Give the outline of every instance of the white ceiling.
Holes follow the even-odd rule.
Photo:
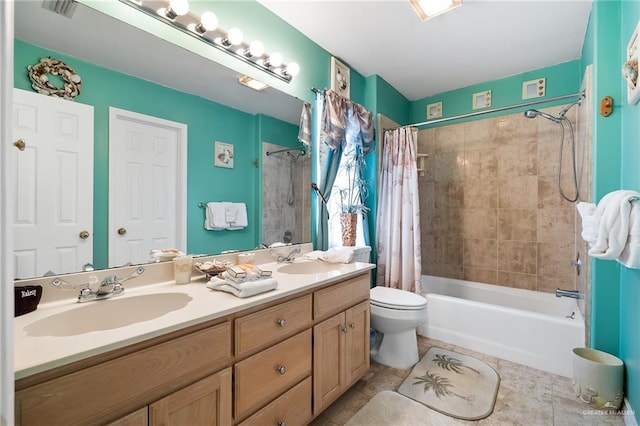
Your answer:
[[[582,0],[499,0],[463,0],[463,5],[447,13],[422,22],[414,12],[408,0],[324,0],[257,0],[302,33],[364,76],[378,74],[411,101],[440,93],[580,58],[592,1]]]

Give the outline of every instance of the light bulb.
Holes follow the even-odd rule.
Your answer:
[[[243,39],[243,35],[241,31],[237,28],[231,28],[228,33],[227,36],[228,43],[231,45],[238,45],[242,43]]]
[[[247,53],[249,57],[256,56],[254,57],[259,57],[263,55],[264,53],[264,46],[262,42],[258,40],[256,40],[251,43]]]
[[[189,5],[188,0],[170,0],[169,4],[169,8],[177,15],[180,16],[187,14],[189,10]]]
[[[285,69],[283,71],[284,74],[294,77],[300,72],[300,68],[298,64],[295,62],[291,62],[291,63],[287,65]]]
[[[214,12],[206,11],[201,15],[199,27],[200,26],[206,31],[211,31],[215,30],[218,26],[218,19]]]
[[[265,61],[265,64],[270,67],[277,67],[281,66],[283,62],[283,58],[281,54],[274,52],[274,53],[270,55],[267,61]]]

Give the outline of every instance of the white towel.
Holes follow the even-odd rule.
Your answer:
[[[353,251],[349,250],[342,250],[338,248],[332,248],[326,251],[319,251],[319,250],[310,252],[303,255],[303,258],[309,260],[318,260],[325,261],[331,263],[351,263],[353,259]]]
[[[236,283],[213,276],[206,286],[213,290],[222,291],[233,294],[237,297],[244,298],[259,294],[276,289],[277,287],[277,281],[273,278],[259,280],[242,283]]]
[[[640,269],[640,206],[637,202],[633,202],[631,209],[629,223],[629,236],[624,249],[617,261],[628,268]]]
[[[603,197],[598,206],[595,213],[602,215],[600,222],[596,241],[589,251],[589,255],[598,259],[611,260],[617,259],[620,256],[626,245],[630,229],[629,224],[629,219],[632,205],[629,201],[631,197],[640,196],[640,194],[634,191],[619,190],[610,193]]]
[[[600,213],[596,214],[597,207],[594,203],[580,202],[576,206],[582,220],[582,231],[581,236],[585,242],[589,243],[589,247],[595,245],[597,238],[600,221],[602,217]]]
[[[237,230],[242,229],[248,226],[246,203],[228,203],[231,205],[228,207],[230,211],[235,212],[235,217],[231,220],[227,222],[226,230]]]
[[[206,214],[205,221],[204,225],[206,230],[224,230],[228,225],[225,219],[225,206],[229,203],[219,202],[208,202],[206,208]]]

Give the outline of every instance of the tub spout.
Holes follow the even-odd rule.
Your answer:
[[[576,299],[582,299],[584,298],[584,294],[576,290],[565,290],[558,288],[556,290],[556,297],[568,297]]]

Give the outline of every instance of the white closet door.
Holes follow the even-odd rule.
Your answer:
[[[92,262],[93,254],[93,107],[75,102],[22,90],[13,89],[13,140],[22,139],[25,144],[24,150],[12,150],[12,159],[14,178],[13,226],[14,230],[14,272],[17,277],[27,277],[40,276],[49,271],[59,274],[81,270],[83,264]]]
[[[186,196],[186,145],[187,125],[131,112],[110,108],[109,165],[109,266],[119,266],[130,262],[134,264],[147,262],[152,249],[176,248],[186,250],[185,202]]]

